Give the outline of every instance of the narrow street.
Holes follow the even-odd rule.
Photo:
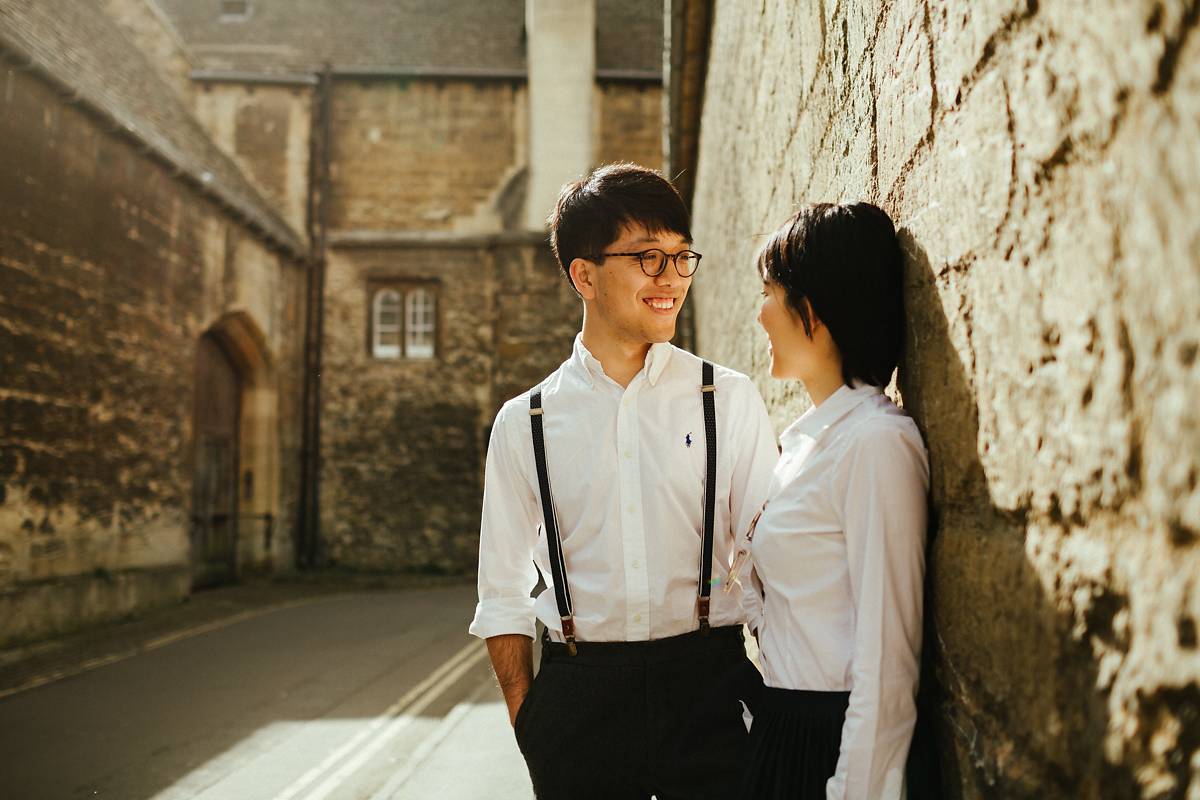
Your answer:
[[[75,675],[0,696],[0,798],[7,800],[56,800],[60,798],[263,800],[397,800],[412,798],[529,798],[533,793],[490,673],[484,645],[465,634],[474,604],[473,586],[459,586],[317,595],[198,626],[159,639],[157,644]]]

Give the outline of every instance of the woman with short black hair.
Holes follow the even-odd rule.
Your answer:
[[[768,334],[773,378],[801,380],[813,405],[781,435],[782,453],[765,507],[742,543],[764,597],[765,614],[758,635],[766,690],[754,711],[749,759],[741,790],[742,798],[851,798],[876,800],[901,797],[905,763],[916,715],[915,700],[921,639],[928,466],[925,448],[915,423],[882,393],[898,363],[903,340],[902,259],[893,223],[884,211],[866,202],[846,205],[818,204],[799,211],[773,235],[757,256],[764,297],[758,320]]]

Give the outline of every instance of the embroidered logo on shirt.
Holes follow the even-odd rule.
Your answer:
[[[690,448],[692,445],[692,437],[690,432],[685,435],[684,442],[686,447]]]

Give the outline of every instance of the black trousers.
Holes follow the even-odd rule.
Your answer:
[[[745,771],[737,797],[741,800],[825,800],[826,782],[834,775],[840,753],[841,735],[850,693],[795,690],[764,687],[759,705],[755,710]]]
[[[760,674],[745,655],[740,627],[731,626],[646,642],[578,643],[578,654],[570,657],[561,643],[543,643],[540,670],[514,721],[517,741],[526,761],[539,800],[645,800],[653,795],[660,800],[699,800],[731,797],[738,787],[749,737],[744,726],[741,701],[752,707],[762,686]]]

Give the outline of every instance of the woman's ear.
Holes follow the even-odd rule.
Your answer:
[[[824,324],[816,314],[807,296],[802,301],[804,305],[813,335],[826,326]]]
[[[575,288],[582,298],[590,300],[597,296],[597,290],[595,282],[595,272],[599,267],[592,262],[582,258],[574,258],[570,264],[569,273]]]

